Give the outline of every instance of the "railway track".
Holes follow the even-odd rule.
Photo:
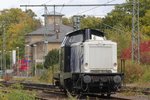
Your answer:
[[[52,90],[53,88],[53,90],[57,89],[54,85],[50,84],[46,84],[38,83],[28,83],[24,82],[19,84],[23,85],[24,88],[31,89],[44,90]]]
[[[67,95],[58,88],[51,84],[34,83],[27,82],[20,82],[21,85],[23,85],[24,89],[33,90],[41,91],[40,92],[36,97],[37,100],[62,100],[63,97],[64,99],[65,100],[67,97]],[[102,97],[98,95],[91,94],[89,95],[88,93],[88,96],[85,94],[81,96],[79,95],[76,97],[79,99],[86,99],[88,98],[89,100],[93,99],[91,100],[98,100],[96,99],[105,100],[131,100],[129,99],[124,98],[120,97],[116,97],[112,96],[110,98],[104,97]],[[123,89],[119,91],[121,92],[128,91],[139,93],[143,93],[145,95],[150,95],[150,88],[146,88],[132,87],[126,86],[122,88]],[[10,85],[15,84],[19,82],[4,81],[0,83],[6,86],[12,86]]]
[[[128,91],[137,93],[141,93],[145,95],[150,95],[150,88],[139,87],[133,86],[123,86],[121,90],[121,92],[128,92]]]

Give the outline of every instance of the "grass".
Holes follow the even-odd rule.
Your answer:
[[[136,84],[139,83],[143,83],[149,85],[150,85],[150,72],[149,74],[150,70],[150,65],[146,65],[142,64],[134,63],[130,61],[126,61],[125,64],[125,73],[124,71],[125,75],[125,81],[127,84],[136,83]]]
[[[135,86],[144,87],[150,87],[150,65],[139,64],[137,63],[133,63],[130,61],[126,61],[125,72],[125,82],[128,84],[135,84]],[[18,84],[14,84],[16,85],[12,86],[10,92],[6,94],[7,93],[3,93],[2,89],[0,92],[0,100],[33,100],[35,99],[34,96],[31,96],[29,91],[23,91],[21,86],[18,85]],[[36,77],[24,78],[17,78],[14,80],[24,81],[28,81],[40,83],[40,82],[44,83],[42,82],[48,83],[52,83],[53,74],[52,67],[50,67],[50,68],[44,71],[41,76]],[[72,96],[69,92],[68,94],[68,100],[77,100],[77,97]],[[123,93],[126,95],[136,95],[136,94],[130,91],[125,92],[127,93]],[[53,68],[54,66],[54,72],[57,72],[58,70],[58,65],[54,65]],[[13,88],[15,87],[16,89]],[[9,99],[12,98],[14,99]],[[87,98],[88,100],[88,97]]]
[[[58,71],[58,64],[57,64],[52,67],[54,67],[54,71],[51,70],[53,70],[51,65],[49,68],[50,69],[45,69],[41,75],[37,76],[30,77],[26,78],[27,77],[21,77],[13,78],[13,80],[20,81],[20,82],[27,81],[37,83],[52,83],[53,79],[53,71],[54,73]]]
[[[22,86],[18,84],[15,84],[10,87],[1,87],[2,89],[0,91],[0,100],[35,100],[35,94],[36,96],[35,92],[31,91],[23,90]]]
[[[39,80],[43,82],[52,83],[53,82],[53,74],[59,71],[58,69],[58,64],[54,65],[52,69],[52,66],[49,67],[49,69],[45,70],[45,72],[43,72],[43,74],[40,77]],[[53,69],[53,68],[55,68]],[[53,70],[55,70],[53,71]]]
[[[125,63],[125,83],[130,84],[130,83],[134,83],[138,84],[137,83],[146,85],[150,86],[150,65],[139,64],[137,63],[132,63],[131,61],[127,60]],[[43,73],[39,76],[29,77],[31,78],[17,78],[13,80],[28,81],[40,83],[43,82],[41,83],[45,82],[43,83],[52,83],[53,79],[53,72],[54,72],[55,73],[59,71],[59,67],[58,67],[59,65],[57,64],[53,66],[54,70],[54,71],[52,71],[52,66],[49,67],[49,69],[45,69]]]
[[[140,80],[146,82],[150,83],[150,66],[146,66],[144,70],[144,72],[141,78],[143,80]]]
[[[72,96],[70,92],[67,91],[68,100],[77,100],[77,96]]]

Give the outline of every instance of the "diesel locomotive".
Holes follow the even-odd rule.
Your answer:
[[[74,31],[66,34],[66,35],[61,45],[60,56],[60,72],[54,74],[55,85],[62,89],[66,91],[68,91],[73,94],[86,94],[90,93],[104,95],[110,96],[113,92],[114,93],[120,89],[121,87],[124,75],[123,72],[118,72],[117,55],[117,43],[106,39],[103,32],[93,29],[82,29],[80,30]]]

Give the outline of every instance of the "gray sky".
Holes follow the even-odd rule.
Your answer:
[[[115,3],[119,4],[125,2],[125,0],[2,0],[0,6],[0,10],[12,8],[20,8],[20,4],[21,5],[23,5],[28,4],[26,5],[35,4],[106,4],[104,3],[110,4]],[[95,7],[95,10],[94,7],[58,7],[56,9],[57,12],[64,14],[67,16],[72,16],[77,14],[84,15],[88,15],[99,16],[103,17],[105,15],[113,9],[114,8],[109,6],[106,6],[102,7]],[[30,9],[31,9],[39,16],[37,17],[42,17],[40,16],[44,13],[44,9],[43,7],[33,8],[30,7]],[[53,11],[53,9],[54,8],[50,7],[48,9],[49,12]],[[21,7],[21,9],[25,10],[24,6],[22,9]],[[89,9],[93,9],[92,11]]]

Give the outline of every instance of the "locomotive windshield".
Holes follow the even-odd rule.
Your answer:
[[[62,44],[62,46],[66,45],[64,46],[69,46],[74,43],[81,42],[83,42],[90,39],[95,40],[104,40],[104,33],[97,30],[89,29],[81,29],[83,30],[78,30],[67,34]]]
[[[91,38],[91,40],[105,40],[105,37],[100,37],[96,35],[92,35]]]
[[[69,40],[70,44],[79,42],[83,42],[83,34],[76,34],[78,35],[71,36]]]

